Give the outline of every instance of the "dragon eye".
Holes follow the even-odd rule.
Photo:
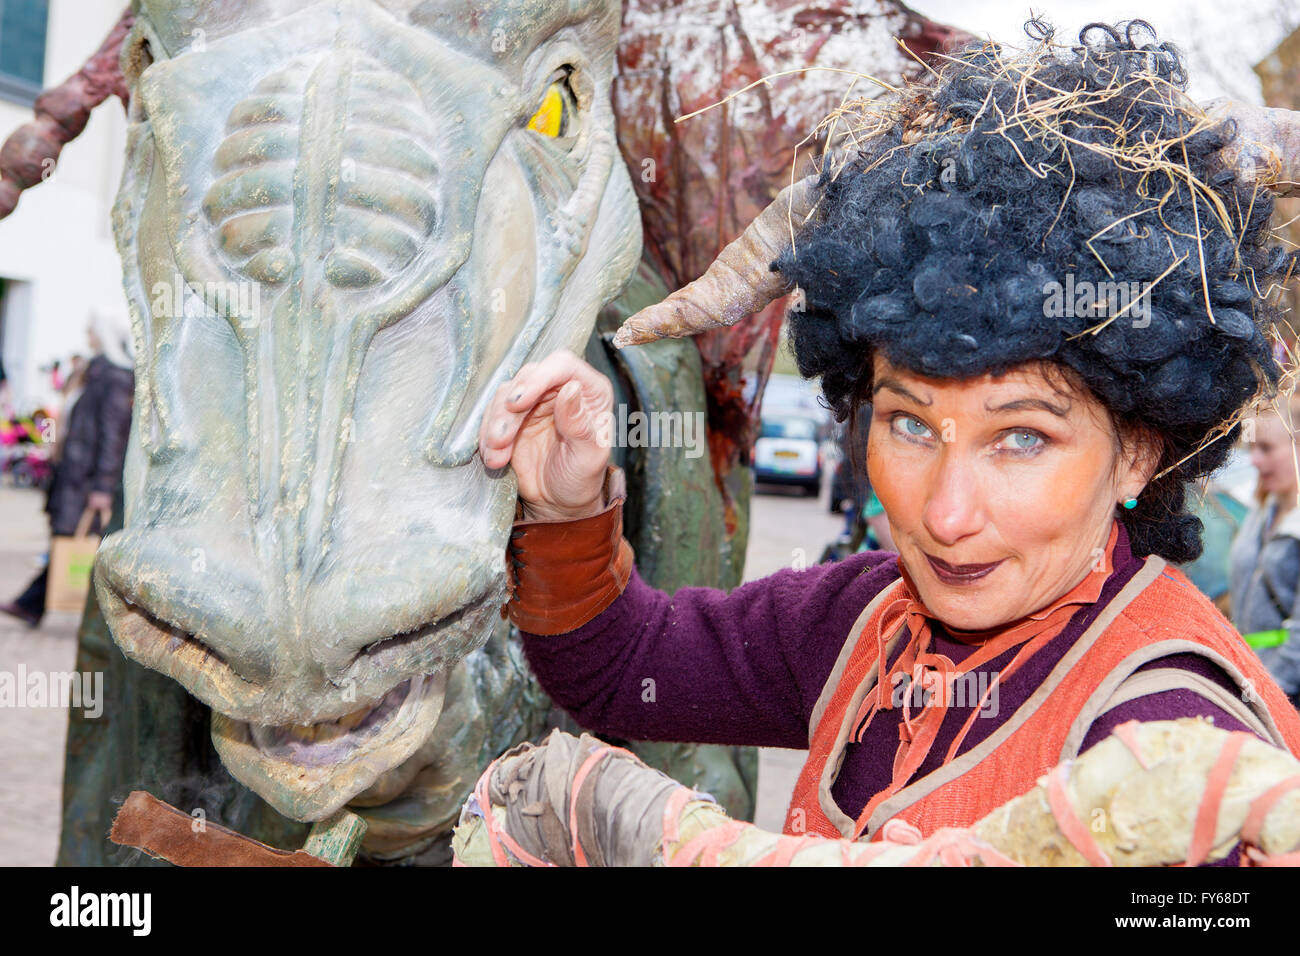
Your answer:
[[[568,130],[573,105],[566,87],[566,80],[561,79],[554,82],[549,86],[538,109],[529,120],[527,128],[549,137],[556,138],[564,136]]]

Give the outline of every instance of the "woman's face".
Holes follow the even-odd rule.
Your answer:
[[[1080,582],[1104,552],[1117,503],[1140,492],[1154,470],[1154,449],[1144,448],[1141,461],[1132,463],[1123,455],[1105,409],[1088,394],[1064,394],[1034,366],[1024,366],[1002,375],[962,380],[927,378],[897,367],[877,353],[868,452],[868,475],[887,515],[899,555],[929,609],[950,628],[980,631],[1010,622],[1049,605]]]
[[[1294,497],[1297,489],[1296,466],[1291,435],[1286,425],[1276,413],[1270,413],[1261,416],[1254,421],[1255,441],[1250,445],[1252,465],[1258,470],[1258,489],[1262,492]]]

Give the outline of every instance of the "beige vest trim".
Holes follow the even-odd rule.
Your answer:
[[[900,595],[897,593],[905,584],[900,577],[879,591],[862,612],[853,624],[827,680],[811,713],[809,721],[809,745],[843,675],[849,661],[863,635],[863,630],[871,616],[886,599],[892,600]]]
[[[1227,711],[1257,733],[1285,749],[1287,745],[1267,709],[1260,701],[1235,698],[1216,683],[1185,671],[1174,671],[1183,677],[1173,686],[1161,686],[1154,690],[1142,690],[1141,694],[1126,692],[1129,684],[1146,674],[1160,674],[1163,670],[1135,673],[1138,667],[1153,660],[1179,653],[1193,653],[1203,656],[1222,668],[1244,692],[1247,688],[1248,680],[1228,659],[1201,644],[1182,639],[1171,639],[1147,645],[1125,658],[1101,683],[1084,705],[1068,733],[1060,755],[1061,761],[1076,757],[1088,730],[1095,720],[1114,707],[1142,694],[1171,689],[1192,689]],[[1134,688],[1143,686],[1140,681]]]
[[[1174,667],[1137,671],[1124,681],[1106,702],[1103,710],[1093,722],[1104,717],[1117,707],[1142,697],[1175,690],[1186,690],[1194,693],[1219,707],[1259,736],[1267,738],[1269,733],[1259,717],[1237,696],[1230,693],[1220,685],[1198,674]]]
[[[988,756],[1023,725],[1070,674],[1074,666],[1095,643],[1129,603],[1158,577],[1168,565],[1160,556],[1150,555],[1143,566],[1108,604],[1057,664],[1048,676],[1029,698],[1008,720],[977,745],[899,792],[879,805],[868,821],[864,836],[869,837],[884,823],[903,810],[964,774]]]
[[[854,693],[841,724],[836,741],[829,754],[818,782],[818,802],[827,819],[846,836],[851,837],[857,821],[844,814],[832,797],[830,790],[842,764],[844,748],[851,730],[852,721],[863,700],[875,685],[879,670],[873,666]],[[884,601],[894,599],[905,585],[901,577],[877,594],[856,621],[829,677],[824,686],[810,718],[810,742],[841,680],[850,658],[861,640],[872,639],[865,632],[865,627],[871,616]],[[886,643],[886,655],[891,654],[905,627],[905,622],[901,622]]]

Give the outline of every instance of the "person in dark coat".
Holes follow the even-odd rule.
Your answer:
[[[58,438],[57,461],[46,507],[53,536],[73,535],[86,509],[101,513],[105,524],[121,479],[132,413],[134,386],[131,332],[125,320],[105,311],[94,314],[87,336],[94,356],[86,367],[81,389],[69,398]],[[0,612],[19,618],[35,628],[44,614],[48,569],[43,570],[16,600],[0,606]],[[102,529],[99,516],[90,530],[97,533]]]

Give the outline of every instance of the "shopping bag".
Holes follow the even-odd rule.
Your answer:
[[[97,512],[87,508],[83,514],[73,536],[55,536],[51,538],[46,599],[46,610],[82,613],[90,587],[93,560],[101,539],[89,533],[91,523],[96,514],[100,515],[99,527],[106,527],[110,516],[108,511]]]

